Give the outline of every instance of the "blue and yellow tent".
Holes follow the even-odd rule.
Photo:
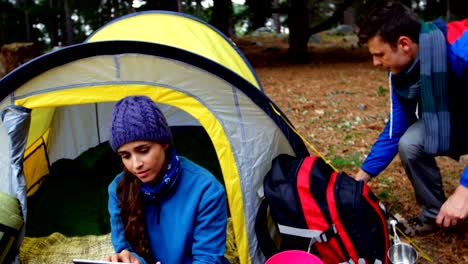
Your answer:
[[[233,226],[234,236],[240,263],[261,263],[265,260],[258,246],[254,230],[255,217],[261,198],[257,193],[273,159],[280,154],[307,155],[307,149],[282,112],[264,93],[261,85],[252,67],[233,43],[217,30],[202,21],[187,15],[169,12],[141,12],[116,19],[95,32],[83,43],[53,51],[24,64],[0,80],[0,106],[2,122],[0,132],[0,191],[15,195],[21,201],[23,214],[27,216],[26,198],[40,188],[43,176],[48,175],[52,163],[63,158],[73,159],[90,148],[108,140],[108,128],[112,106],[119,99],[128,95],[147,95],[157,102],[164,111],[171,126],[195,126],[203,128],[211,139],[221,170]]]

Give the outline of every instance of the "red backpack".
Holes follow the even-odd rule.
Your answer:
[[[343,172],[337,172],[320,157],[310,156],[302,158],[297,158],[283,154],[273,160],[272,168],[265,177],[263,187],[265,197],[258,210],[255,226],[255,230],[260,248],[267,259],[278,252],[286,250],[297,249],[308,251],[316,255],[326,264],[349,263],[388,263],[387,254],[390,243],[387,226],[387,214],[383,205],[372,192],[365,182],[355,180]],[[270,232],[267,226],[268,219],[267,212],[269,206],[272,219],[280,234],[281,240],[279,248],[270,236]]]

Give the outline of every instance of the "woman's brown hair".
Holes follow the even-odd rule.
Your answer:
[[[144,216],[142,198],[140,191],[141,181],[136,177],[126,170],[125,170],[123,179],[119,183],[116,190],[119,198],[119,203],[121,215],[125,230],[125,236],[137,254],[144,258],[147,263],[153,263],[149,242],[146,230],[145,218]]]

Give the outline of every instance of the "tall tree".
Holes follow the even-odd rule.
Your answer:
[[[234,35],[233,27],[231,17],[232,19],[232,15],[233,9],[231,0],[215,0],[213,7],[213,11],[210,23],[220,31],[226,35],[226,36],[230,36]]]
[[[288,50],[291,61],[295,63],[299,62],[303,62],[307,61],[307,54],[308,32],[308,18],[309,12],[307,8],[307,0],[289,0],[289,13],[288,17],[289,37],[289,50]]]
[[[24,39],[22,40],[29,42],[33,41],[33,22],[31,16],[31,9],[34,4],[31,0],[17,0],[16,3],[18,8],[22,10],[23,10],[23,16],[24,22],[23,20],[24,30]]]
[[[200,15],[202,11],[203,7],[202,8],[201,0],[196,0],[195,3],[196,1],[196,6],[195,13],[196,15]]]
[[[190,0],[185,0],[180,3],[180,12],[182,12],[194,15],[198,17],[202,12],[203,8],[202,4],[200,3],[203,1],[199,0],[194,1]]]
[[[280,34],[281,32],[281,28],[280,15],[277,10],[279,10],[280,6],[279,4],[279,0],[273,0],[272,6],[274,11],[276,12],[272,13],[273,23],[274,23],[275,31],[276,34]]]
[[[0,45],[16,41],[23,41],[25,38],[24,29],[25,29],[23,16],[23,12],[9,1],[0,1]]]
[[[271,17],[271,7],[272,1],[270,0],[246,0],[245,3],[248,7],[248,18],[250,22],[250,30],[254,30],[265,26],[265,23],[268,17]]]
[[[178,0],[146,0],[146,5],[142,6],[142,10],[166,10],[178,12],[179,10],[180,4]]]
[[[346,0],[336,1],[334,11],[331,16],[327,17],[316,24],[311,25],[309,21],[313,21],[312,16],[315,10],[312,10],[317,2],[313,0],[290,0],[289,4],[290,6],[288,18],[289,23],[288,24],[290,33],[289,38],[289,56],[292,62],[297,63],[307,62],[308,58],[307,53],[308,45],[308,41],[311,35],[328,29],[337,23],[342,17],[344,12],[353,2],[353,0]]]
[[[60,26],[59,17],[59,13],[58,0],[49,0],[48,3],[49,7],[48,12],[49,10],[50,14],[43,17],[42,16],[43,22],[48,30],[49,35],[51,42],[51,46],[53,47],[58,46],[59,42],[59,24]]]
[[[71,17],[72,13],[70,5],[70,0],[63,0],[63,5],[65,22],[64,35],[64,44],[65,46],[73,44],[73,22]]]

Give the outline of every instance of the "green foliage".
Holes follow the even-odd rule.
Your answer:
[[[267,19],[272,16],[271,1],[265,0],[246,0],[245,3],[246,7],[239,15],[243,17],[248,23],[248,32],[252,32],[256,29],[264,26]]]
[[[331,158],[331,162],[336,168],[340,170],[344,170],[346,168],[355,167],[359,167],[362,163],[361,157],[361,153],[357,152],[352,152],[354,153],[348,153],[343,156],[334,156]]]
[[[417,6],[415,10],[414,10],[422,19],[427,21],[436,19],[440,17],[445,15],[444,11],[447,9],[446,0],[445,1],[437,0],[425,0],[426,3],[423,9],[422,6]]]
[[[375,0],[373,1],[366,1],[358,2],[354,5],[356,12],[356,19],[357,25],[359,25],[363,22],[367,15],[370,11],[378,6],[379,6],[385,2],[385,0]]]
[[[383,201],[387,204],[391,205],[391,211],[396,212],[400,211],[402,206],[399,198],[398,195],[392,187],[391,183],[388,178],[384,175],[380,175],[379,177],[374,178],[379,186],[382,186],[379,191],[376,195],[379,199],[379,200]]]
[[[0,43],[7,43],[21,41],[26,41],[26,36],[25,32],[26,28],[24,21],[24,13],[21,9],[16,7],[8,1],[0,1]]]
[[[239,35],[237,36],[243,35],[247,32],[248,28],[245,29],[245,23],[248,19],[247,15],[248,13],[248,6],[246,5],[241,5],[233,3],[233,14],[232,21],[234,25],[236,35]]]
[[[347,133],[343,139],[345,141],[352,140],[353,136],[353,135],[348,133],[348,135]]]
[[[183,0],[185,1],[181,1],[182,8],[182,12],[185,13],[189,14],[202,20],[207,22],[210,21],[212,15],[213,9],[212,5],[211,7],[203,8],[203,6],[197,4],[197,1],[187,0]]]
[[[89,34],[114,19],[135,11],[153,10],[159,6],[175,6],[176,0],[161,1],[153,0],[144,1],[142,6],[133,8],[133,0],[69,0],[65,1],[53,0],[36,0],[20,1],[0,0],[0,43],[5,43],[31,40],[48,44],[50,47],[67,44],[66,14],[70,14],[73,29],[68,33],[73,35],[72,43],[79,43],[86,39]],[[233,4],[233,14],[230,21],[238,33],[243,32],[247,27],[247,33],[264,25],[267,20],[272,17],[273,11],[282,13],[281,22],[283,26],[289,24],[287,15],[291,7],[290,1],[280,0],[277,10],[272,9],[272,0],[246,0],[245,5]],[[181,0],[181,12],[189,14],[208,22],[213,18],[213,7],[206,7],[201,5],[201,1],[189,0]],[[338,2],[321,0],[309,2],[308,8],[314,15],[306,22],[311,24],[329,17],[335,9],[333,4]],[[425,8],[415,8],[416,13],[426,20],[446,15],[447,0],[427,0]],[[354,5],[357,23],[372,9],[386,0],[377,0],[373,1],[355,1]],[[465,17],[468,4],[463,1],[455,1],[451,6],[452,17]],[[402,1],[411,5],[411,1]]]
[[[383,86],[379,86],[377,89],[377,95],[382,96],[386,94],[388,90]]]

